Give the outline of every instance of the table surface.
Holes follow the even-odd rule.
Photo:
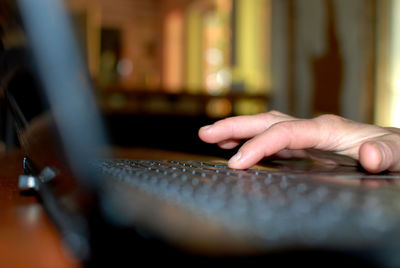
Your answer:
[[[81,267],[81,265],[68,251],[63,244],[58,231],[46,214],[36,197],[24,194],[18,189],[18,175],[23,173],[22,163],[24,154],[18,150],[13,150],[6,153],[0,153],[0,263],[0,267]],[[210,160],[211,158],[206,156],[190,155],[190,154],[142,148],[114,148],[114,155],[119,158],[162,159],[177,159]]]

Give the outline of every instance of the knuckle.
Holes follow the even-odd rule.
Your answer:
[[[264,114],[275,116],[284,117],[288,116],[288,115],[281,112],[277,110],[272,110]]]
[[[293,122],[291,121],[281,121],[283,122],[278,122],[272,125],[271,128],[272,129],[274,129],[283,135],[285,134],[289,134],[293,132]]]
[[[272,121],[280,120],[289,116],[276,110],[271,110],[271,111],[261,114],[260,113],[260,118],[261,118],[267,121]]]
[[[323,114],[325,115],[321,115],[315,118],[318,121],[322,121],[334,123],[342,123],[346,121],[343,117],[333,114]]]
[[[281,115],[282,113],[276,110],[272,110],[268,112],[269,114],[276,115]]]

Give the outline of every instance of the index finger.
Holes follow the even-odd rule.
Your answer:
[[[212,125],[204,127],[199,130],[199,137],[204,141],[210,143],[218,143],[227,140],[238,140],[251,138],[263,132],[270,127],[276,123],[295,119],[288,115],[275,111],[271,111],[271,112],[249,116],[239,116],[227,118],[222,120],[218,121]]]
[[[263,158],[277,153],[285,149],[296,150],[309,148],[326,149],[325,139],[320,130],[319,126],[315,121],[309,120],[293,120],[278,123],[274,125],[261,134],[248,141],[240,148],[238,153],[229,160],[229,166],[233,168],[244,169],[248,168],[254,165]]]

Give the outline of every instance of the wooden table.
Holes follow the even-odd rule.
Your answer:
[[[39,267],[43,268],[48,267],[81,267],[81,264],[75,260],[62,243],[61,238],[57,230],[45,213],[39,202],[34,196],[24,195],[18,188],[18,175],[23,173],[22,163],[23,155],[20,151],[16,150],[5,153],[0,153],[0,267]],[[158,150],[141,148],[137,149],[127,148],[114,148],[115,157],[122,158],[159,159],[191,159],[198,160],[211,159],[210,157],[193,155],[183,153],[169,152]]]

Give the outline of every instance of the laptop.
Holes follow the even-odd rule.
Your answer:
[[[19,140],[27,156],[23,163],[25,172],[19,179],[20,189],[36,194],[61,234],[63,240],[73,254],[87,266],[150,264],[165,262],[184,265],[224,264],[301,265],[352,265],[396,267],[400,265],[399,245],[400,239],[400,188],[400,173],[369,174],[355,166],[326,166],[306,161],[272,161],[248,170],[234,170],[227,167],[226,162],[212,161],[196,161],[115,159],[107,148],[107,135],[97,107],[89,77],[78,48],[66,11],[61,0],[17,0],[17,8],[27,39],[26,48],[3,52],[1,66],[1,85],[8,107],[14,118]]]

